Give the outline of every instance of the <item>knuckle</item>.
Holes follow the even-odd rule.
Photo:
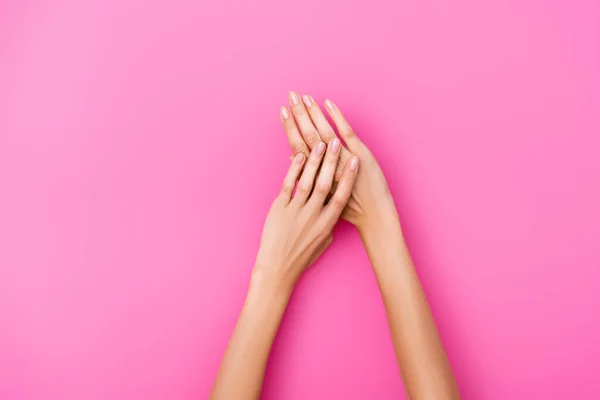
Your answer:
[[[346,205],[346,203],[345,199],[341,196],[335,196],[331,199],[330,203],[333,207],[341,209]]]
[[[304,194],[308,194],[311,190],[312,188],[310,184],[304,183],[300,182],[302,183],[299,183],[296,189],[296,192],[299,193]]]
[[[333,151],[328,151],[325,158],[324,162],[328,167],[332,169],[336,168],[338,161],[339,163],[339,158],[337,154],[332,152]]]
[[[312,145],[318,142],[319,140],[319,136],[317,132],[315,131],[311,131],[307,132],[303,135],[306,142],[307,143],[310,145]]]
[[[321,156],[314,154],[308,159],[308,164],[314,167],[318,167],[321,163]]]
[[[354,137],[355,133],[354,132],[351,128],[348,127],[341,130],[340,131],[341,135],[345,137],[345,138],[349,138]]]
[[[331,184],[330,182],[326,182],[320,181],[322,182],[317,182],[317,184],[315,188],[315,191],[319,193],[324,195],[328,194],[331,190]]]
[[[319,128],[319,133],[320,131],[321,136],[328,139],[327,142],[337,137],[334,131],[329,127],[327,128]]]
[[[307,111],[306,111],[305,107],[301,104],[292,107],[292,110],[293,114],[298,116],[306,114]]]
[[[326,242],[328,241],[328,237],[330,237],[330,235],[327,231],[325,223],[320,223],[319,232],[317,235],[316,240],[316,241],[321,243]]]
[[[293,188],[293,186],[286,182],[282,185],[281,189],[281,193],[284,194],[288,194],[292,192]]]
[[[303,143],[297,142],[292,144],[292,147],[294,154],[298,154],[302,153],[306,155],[308,154],[308,149],[306,145]]]

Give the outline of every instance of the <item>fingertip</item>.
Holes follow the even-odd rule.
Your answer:
[[[330,149],[333,153],[337,153],[339,151],[341,144],[340,140],[336,137],[329,142]]]
[[[335,109],[335,105],[330,99],[326,99],[324,105],[325,103],[325,106],[328,110],[333,112]]]
[[[319,141],[313,149],[314,152],[317,157],[321,157],[323,154],[326,147],[325,143],[321,141]]]
[[[300,98],[297,92],[293,90],[289,92],[288,96],[290,104],[294,106],[299,104],[300,102]]]
[[[287,120],[290,116],[289,110],[284,106],[283,105],[280,109],[280,116],[282,119],[283,120]]]
[[[310,96],[308,95],[304,95],[303,94],[302,99],[306,107],[309,108],[311,107],[313,103]]]
[[[356,171],[357,170],[359,165],[359,161],[358,157],[354,156],[353,156],[350,161],[350,168],[352,171]]]

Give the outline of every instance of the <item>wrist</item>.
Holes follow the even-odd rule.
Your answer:
[[[256,293],[267,296],[286,297],[290,297],[295,285],[295,281],[289,279],[276,272],[277,268],[270,268],[257,264],[256,264],[252,272],[249,289],[250,292]]]
[[[360,235],[363,240],[371,238],[397,236],[403,237],[398,214],[394,207],[394,209],[386,212],[379,213],[375,215],[366,216],[360,223],[356,225]]]
[[[401,228],[399,218],[388,217],[384,219],[374,220],[359,229],[360,236],[367,253],[381,289],[389,276],[390,270],[394,270],[396,274],[400,271],[407,271],[406,267],[411,267],[412,263]]]

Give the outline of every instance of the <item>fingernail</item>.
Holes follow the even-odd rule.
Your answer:
[[[335,138],[331,141],[331,149],[333,152],[337,152],[338,151],[340,147],[340,143],[339,139]]]
[[[316,147],[316,154],[320,156],[321,155],[322,155],[324,151],[326,146],[325,145],[323,142],[319,142],[319,143]]]
[[[310,97],[306,95],[303,95],[302,97],[304,104],[305,102],[306,107],[310,108],[312,105],[312,103]]]
[[[301,153],[300,153],[295,156],[294,161],[297,164],[301,164],[304,160],[304,155]]]
[[[325,106],[329,109],[333,111],[335,107],[334,103],[330,100],[328,98],[325,102]]]
[[[312,103],[315,103],[314,99],[310,94],[309,97]]]
[[[356,170],[358,167],[358,162],[359,162],[357,157],[355,156],[351,159],[350,166],[351,170]]]
[[[289,118],[289,112],[287,108],[285,107],[281,107],[280,114],[281,116],[284,120]]]
[[[291,91],[289,94],[289,99],[291,104],[294,105],[298,105],[300,101],[298,94],[294,91]]]

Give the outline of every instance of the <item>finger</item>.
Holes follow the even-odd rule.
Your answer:
[[[296,188],[296,191],[291,202],[301,205],[304,205],[313,188],[315,177],[319,168],[326,147],[323,142],[319,142],[313,149],[304,167],[304,170]]]
[[[325,208],[323,214],[327,228],[331,230],[339,218],[351,195],[358,171],[359,164],[357,156],[353,156],[347,164],[334,194]]]
[[[310,95],[304,95],[303,98],[310,116],[322,140],[326,143],[328,143],[337,137],[334,130],[318,105]],[[341,154],[337,165],[334,179],[337,181],[340,179],[344,169],[345,164],[347,163],[351,156],[350,152],[342,146]],[[308,97],[308,103],[304,98]]]
[[[335,138],[329,144],[320,170],[309,202],[318,205],[323,205],[327,196],[331,191],[336,168],[340,154],[341,144],[339,139]]]
[[[302,170],[303,165],[306,158],[301,152],[294,157],[292,161],[282,185],[280,195],[285,202],[285,204],[288,204],[291,198],[298,178]]]
[[[290,146],[294,154],[302,153],[307,159],[310,153],[310,150],[306,144],[297,126],[295,121],[287,107],[281,107],[280,112],[281,121],[285,131]]]
[[[358,146],[359,140],[352,128],[343,115],[337,106],[330,100],[325,100],[325,106],[337,129],[339,134],[344,140],[350,152],[355,153],[359,150]]]
[[[299,95],[296,91],[291,91],[288,96],[291,107],[292,113],[303,139],[306,144],[311,150],[318,143],[321,141],[320,136],[310,117],[303,101],[302,102]]]
[[[302,98],[311,119],[319,134],[321,138],[325,143],[329,143],[333,139],[337,137],[333,128],[323,113],[319,106],[314,100],[312,96],[308,95],[303,95]]]

